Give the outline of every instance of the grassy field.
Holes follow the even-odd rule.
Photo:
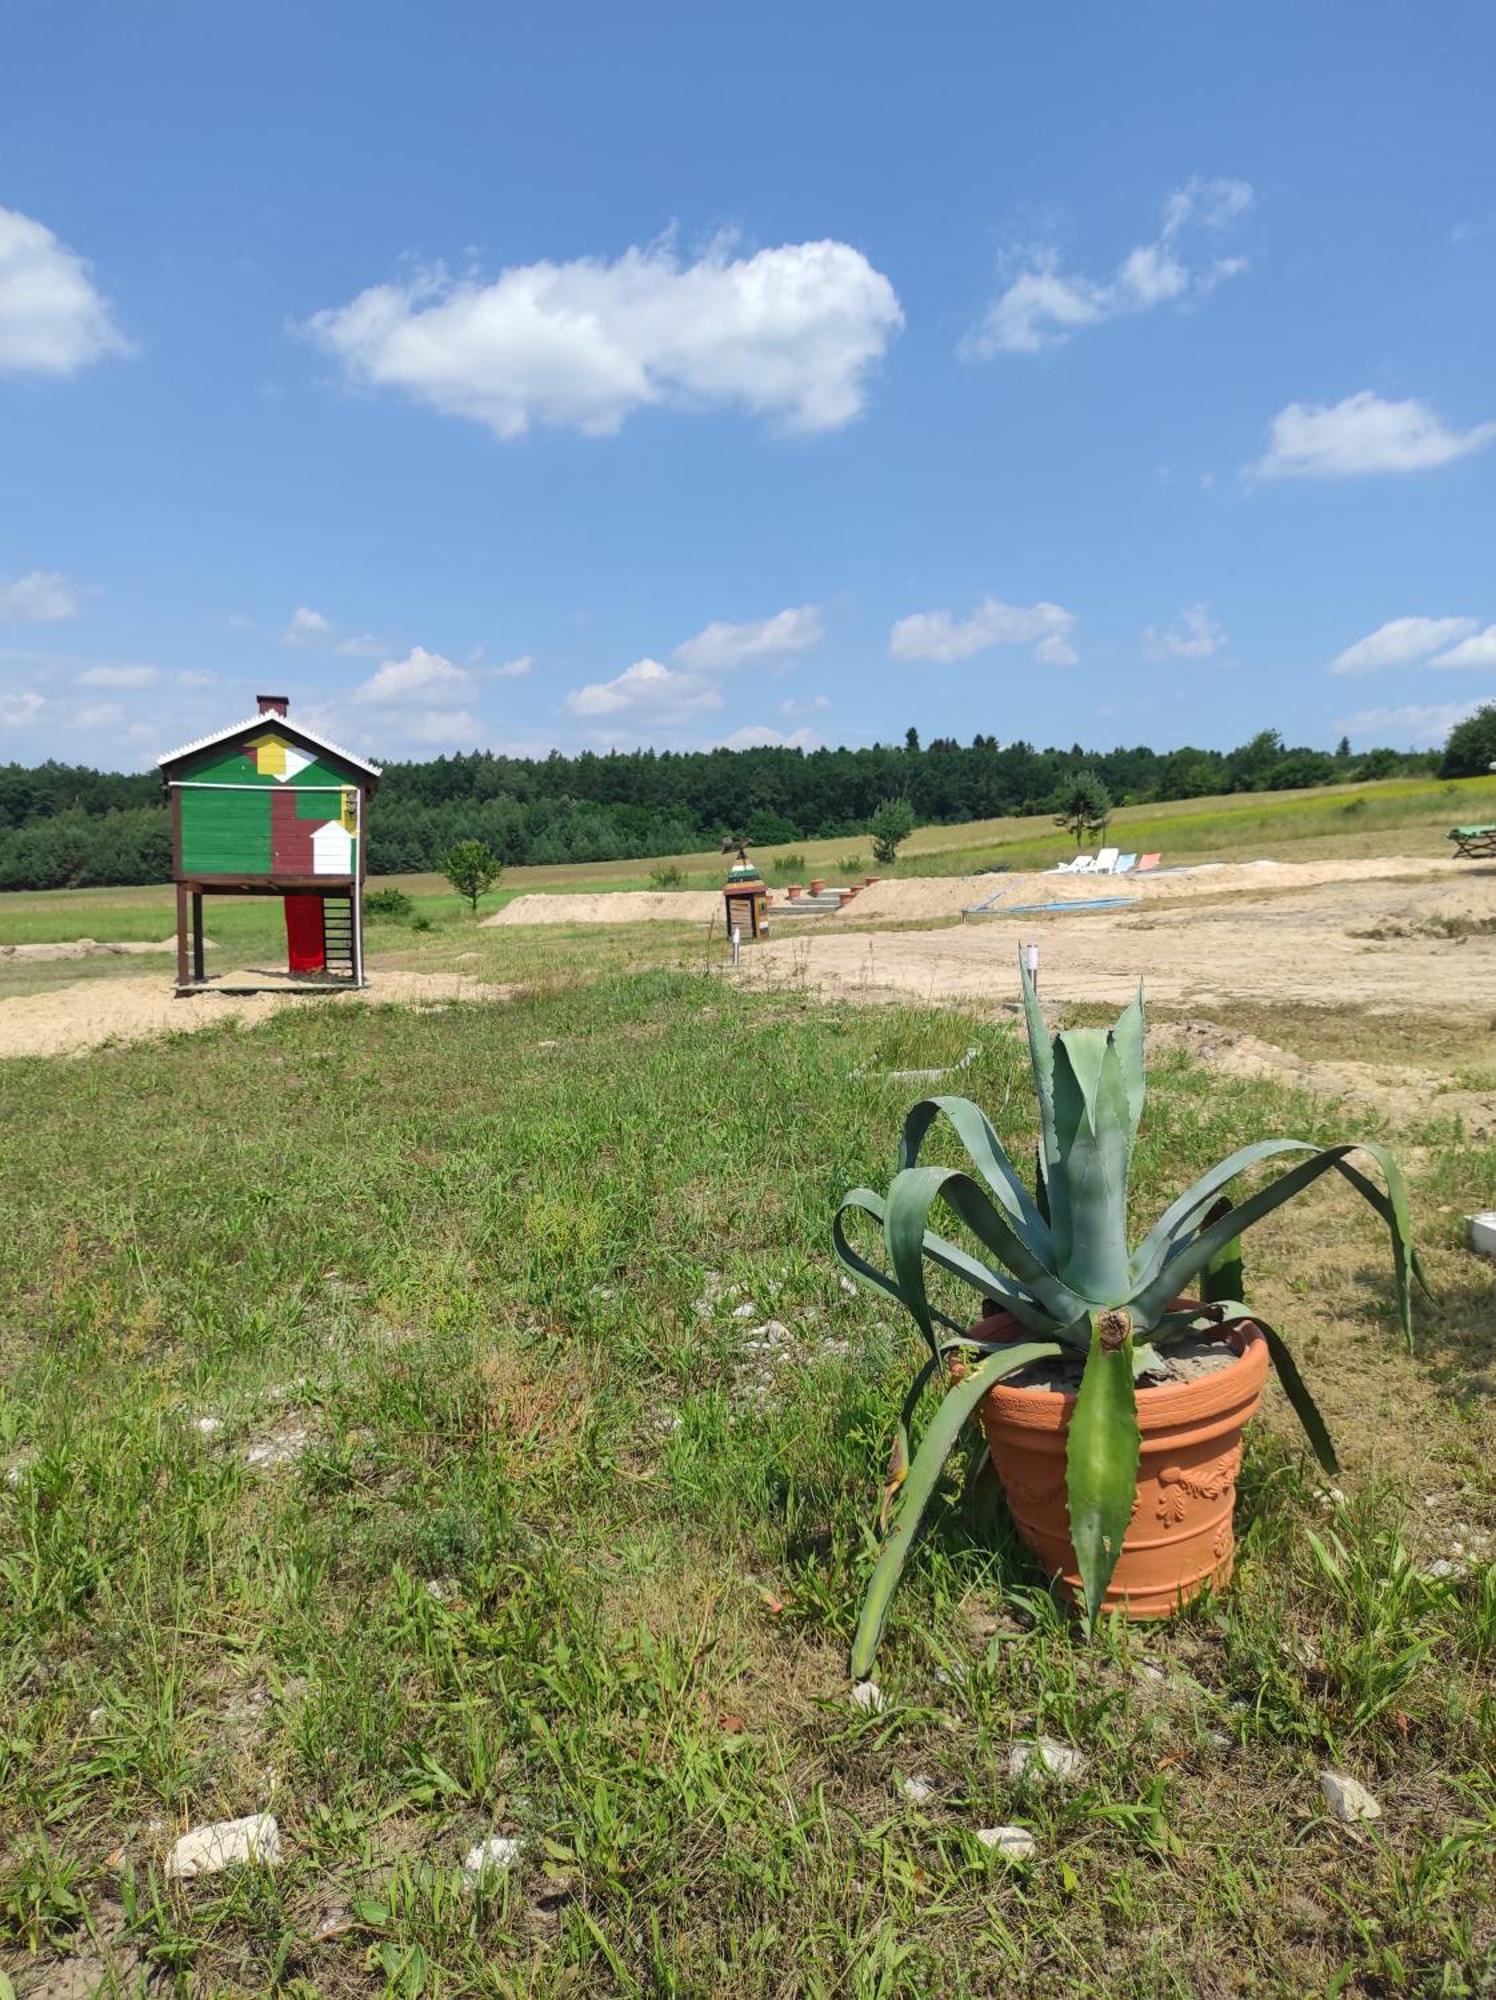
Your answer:
[[[1455,823],[1496,818],[1496,777],[1453,781],[1403,780],[1118,809],[1107,836],[1115,844],[1141,852],[1161,850],[1168,860],[1313,859],[1375,855],[1448,855],[1447,830]],[[808,841],[756,855],[769,880],[777,885],[818,875],[837,883],[876,873],[957,875],[999,865],[1019,869],[1048,866],[1074,852],[1074,843],[1042,815],[918,829],[903,849],[896,869],[878,871],[867,840]],[[166,937],[174,931],[174,892],[162,887],[0,893],[0,945],[68,941],[87,935],[104,942]],[[654,871],[678,869],[683,888],[719,888],[725,871],[721,855],[695,853],[652,860],[511,868],[481,907],[488,914],[521,893],[648,888]],[[226,954],[284,951],[280,906],[270,899],[224,897],[208,900],[207,931]],[[438,926],[455,924],[466,908],[439,876],[427,874],[387,878],[419,899],[421,913]],[[18,991],[13,968],[0,967],[0,991]]]
[[[844,1670],[889,1430],[914,1357],[910,1331],[838,1283],[826,1226],[845,1186],[886,1179],[908,1089],[874,1072],[981,1052],[963,1078],[1019,1155],[1032,1143],[1023,1053],[1004,1027],[893,1008],[860,1013],[743,994],[712,974],[627,969],[653,943],[489,932],[547,972],[544,987],[508,1005],[300,1010],[268,1024],[5,1068],[9,1212],[0,1250],[0,1962],[17,1993],[644,1995],[1476,1995],[1496,1978],[1496,1525],[1490,1275],[1461,1248],[1462,1216],[1496,1187],[1496,1147],[1435,1123],[1397,1133],[1436,1290],[1415,1360],[1396,1347],[1384,1239],[1350,1193],[1316,1192],[1250,1238],[1251,1294],[1293,1339],[1342,1448],[1344,1500],[1326,1496],[1273,1389],[1241,1480],[1236,1584],[1168,1628],[1077,1638],[983,1486],[949,1503],[907,1577],[879,1664],[885,1712],[852,1709]],[[1140,1215],[1233,1145],[1267,1132],[1341,1136],[1320,1103],[1160,1057],[1136,1180]],[[283,1863],[182,1885],[163,1879],[162,1853],[186,1824],[263,1809],[279,1818]],[[1041,1731],[1083,1750],[1085,1774],[1068,1786],[1014,1782],[1009,1747]],[[1385,1808],[1369,1829],[1334,1824],[1316,1786],[1325,1766],[1359,1775]],[[490,1833],[525,1843],[512,1871],[465,1890],[461,1857]],[[1015,1867],[976,1841],[995,1822],[1032,1828],[1038,1859]]]

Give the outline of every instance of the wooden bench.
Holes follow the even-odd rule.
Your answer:
[[[1472,858],[1496,858],[1496,823],[1483,825],[1457,827],[1450,830],[1447,837],[1456,843],[1456,856]]]

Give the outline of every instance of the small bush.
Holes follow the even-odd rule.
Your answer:
[[[424,915],[419,915],[412,920],[411,929],[417,932],[430,932],[433,927],[431,917]]]
[[[866,860],[860,853],[854,853],[849,855],[842,857],[837,866],[840,873],[851,876],[861,876],[866,871]]]
[[[398,921],[408,920],[414,913],[414,902],[408,894],[396,888],[384,888],[367,893],[364,898],[364,911],[367,916]]]
[[[684,872],[676,865],[668,864],[652,869],[649,873],[648,879],[652,889],[663,891],[678,887],[685,881]]]

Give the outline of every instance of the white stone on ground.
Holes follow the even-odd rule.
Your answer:
[[[279,1831],[274,1816],[258,1813],[231,1820],[206,1824],[189,1830],[178,1839],[167,1858],[166,1871],[169,1878],[190,1879],[199,1875],[215,1874],[228,1867],[253,1863],[275,1865],[281,1858]]]
[[[898,1790],[907,1803],[917,1806],[928,1804],[937,1797],[937,1789],[933,1782],[921,1775],[911,1775],[898,1779]]]
[[[294,1462],[306,1448],[310,1441],[308,1432],[300,1426],[290,1426],[251,1445],[244,1454],[244,1463],[254,1469],[273,1469]]]
[[[852,1705],[866,1713],[874,1714],[881,1713],[885,1705],[884,1697],[880,1688],[876,1682],[870,1679],[856,1684],[852,1690],[849,1698]]]
[[[1014,1825],[977,1829],[977,1839],[981,1844],[1002,1854],[1011,1860],[1030,1860],[1037,1854],[1037,1844],[1033,1834],[1026,1829]]]
[[[224,1420],[220,1417],[213,1415],[204,1415],[194,1420],[193,1427],[202,1437],[212,1437],[224,1428]]]
[[[1357,1779],[1345,1774],[1325,1770],[1320,1775],[1320,1788],[1334,1816],[1344,1824],[1375,1820],[1381,1817],[1382,1809],[1377,1801]]]
[[[1464,1573],[1462,1564],[1446,1558],[1438,1558],[1423,1569],[1422,1574],[1428,1580],[1446,1580],[1460,1576]]]
[[[1066,1781],[1079,1777],[1085,1769],[1086,1759],[1080,1750],[1045,1735],[1034,1741],[1017,1743],[1010,1750],[1008,1768],[1010,1778],[1019,1779],[1035,1773],[1061,1781]]]
[[[756,1317],[757,1307],[752,1299],[744,1301],[732,1309],[731,1317],[735,1320],[748,1320]]]
[[[486,1874],[507,1871],[521,1859],[522,1843],[513,1837],[494,1835],[472,1846],[465,1857],[462,1868],[463,1882],[468,1886],[476,1886]]]

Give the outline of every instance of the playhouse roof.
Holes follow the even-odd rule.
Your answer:
[[[249,717],[179,747],[158,757],[157,766],[162,769],[198,752],[251,731],[262,733],[269,730],[300,740],[317,750],[324,751],[377,781],[383,775],[382,768],[351,752],[300,722],[293,722],[284,714],[257,712]]]

